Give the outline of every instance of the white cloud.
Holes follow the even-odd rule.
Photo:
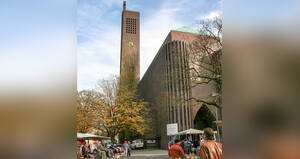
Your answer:
[[[108,8],[114,5],[118,5],[121,6],[122,1],[114,0],[110,2],[107,1],[99,6],[92,6],[95,4],[85,4],[81,6],[78,13],[81,18],[79,22],[78,36],[83,39],[78,45],[78,90],[86,89],[90,89],[94,87],[97,80],[107,77],[112,74],[119,74],[120,54],[120,39],[121,37],[120,24],[114,20],[112,21],[105,18],[114,14],[114,18],[119,14],[121,20],[121,12],[120,8],[115,10],[109,10],[109,14],[107,16]],[[148,13],[148,17],[144,16],[141,20],[140,45],[141,45],[140,52],[140,74],[142,78],[169,32],[174,29],[194,23],[201,17],[210,18],[218,14],[217,11],[202,15],[207,11],[199,12],[199,8],[204,7],[206,2],[202,1],[186,0],[178,0],[175,4],[173,0],[166,0],[161,3],[159,8],[151,12],[153,13]],[[131,4],[131,8],[141,8],[136,4]]]
[[[100,27],[95,27],[85,28],[86,30],[81,32],[89,35],[82,35],[89,38],[88,42],[78,43],[78,90],[86,89],[90,89],[94,87],[97,80],[107,77],[112,74],[119,74],[120,48],[120,37],[121,33],[119,27],[114,27],[102,21]],[[141,27],[141,50],[140,48],[141,56],[141,77],[147,69],[157,52],[162,43],[171,29],[177,28],[182,26],[182,23],[176,20],[176,13],[181,9],[177,8],[166,8],[162,8],[149,18],[142,20]],[[95,6],[91,8],[92,14],[100,14],[99,11],[95,10]],[[86,16],[86,12],[80,12],[79,14]],[[86,7],[85,11],[89,11],[88,7]],[[91,17],[87,18],[90,19]]]
[[[108,30],[105,32],[101,31],[98,36],[96,36],[91,40],[87,42],[78,45],[78,90],[89,88],[93,87],[97,80],[104,78],[111,74],[118,74],[119,72],[120,42],[120,35],[119,37],[120,31],[115,31],[119,28],[110,28],[112,29],[105,28]]]
[[[170,8],[172,9],[165,8],[160,9],[162,10],[157,11],[154,15],[149,18],[144,20],[144,21],[141,25],[141,57],[140,61],[141,65],[141,79],[148,68],[163,42],[167,36],[171,29],[175,29],[182,26],[184,24],[176,19],[176,13],[179,9]]]
[[[118,25],[114,25],[110,20],[106,19],[108,10],[110,11],[110,15],[117,14],[121,13],[117,10],[110,10],[115,5],[121,5],[122,2],[118,0],[112,0],[108,1],[97,1],[97,4],[85,2],[81,4],[78,10],[78,44],[77,51],[78,55],[77,61],[78,65],[77,70],[77,90],[88,89],[92,89],[95,85],[98,80],[105,78],[112,74],[119,74],[120,41],[120,29]]]
[[[187,25],[191,25],[197,21],[197,18],[193,17],[199,17],[204,18],[202,17],[210,18],[214,16],[219,14],[219,12],[213,12],[206,16],[200,16],[198,8],[205,5],[204,1],[199,1],[195,2],[194,0],[179,0],[175,3],[171,0],[167,0],[161,4],[161,8],[157,11],[156,10],[152,16],[147,19],[143,20],[144,21],[141,25],[141,66],[141,78],[142,78],[158,51],[168,34],[172,29],[176,29]],[[188,23],[185,21],[189,18]],[[192,14],[194,16],[188,16]]]
[[[207,19],[212,20],[217,17],[222,17],[222,12],[218,10],[217,11],[213,11],[206,15],[200,17],[200,19]]]
[[[78,90],[87,89],[91,89],[95,86],[97,81],[103,78],[106,78],[110,76],[111,75],[119,73],[117,67],[115,67],[107,65],[102,64],[90,63],[91,64],[87,64],[79,70],[78,71],[78,81],[80,81],[78,84]]]

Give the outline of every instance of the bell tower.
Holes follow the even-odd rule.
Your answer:
[[[123,74],[128,71],[133,72],[135,75],[138,81],[139,81],[140,75],[140,13],[136,11],[131,11],[126,9],[126,1],[124,1],[123,4],[122,18],[121,35],[121,52],[120,59],[121,57],[120,64],[120,78],[124,77]]]

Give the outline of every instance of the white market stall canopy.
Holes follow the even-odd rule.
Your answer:
[[[106,139],[110,139],[110,137],[108,137],[96,135],[91,134],[87,133],[77,133],[77,139],[101,139],[99,140]]]
[[[185,130],[178,133],[178,135],[194,134],[202,134],[205,132],[201,130],[194,129],[190,128],[192,129]]]
[[[176,133],[178,134],[166,135],[169,136],[175,136],[180,135],[195,134],[204,134],[204,131],[203,130],[191,129],[193,128],[186,130]],[[217,134],[217,131],[214,131],[214,134]]]

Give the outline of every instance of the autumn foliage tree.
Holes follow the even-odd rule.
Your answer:
[[[112,142],[114,142],[115,137],[122,132],[129,132],[132,134],[134,133],[142,136],[148,131],[150,130],[149,124],[149,120],[145,119],[149,112],[147,107],[147,103],[140,99],[137,93],[137,81],[135,76],[133,72],[127,72],[122,78],[122,82],[120,82],[118,77],[114,76],[99,81],[95,89],[91,91],[83,91],[79,92],[78,96],[77,123],[77,128],[78,132],[91,132],[91,130],[99,130],[101,133],[101,135],[105,135],[111,137]]]
[[[84,91],[80,91],[77,95],[77,107],[76,105],[77,114],[76,112],[77,118],[77,132],[86,133],[91,132],[95,125],[94,123],[94,119],[96,118],[96,112],[94,111],[96,106],[99,102],[97,102],[97,99],[99,99],[99,94],[96,92],[92,90],[82,90]]]
[[[117,105],[119,109],[118,110],[120,114],[125,114],[122,119],[121,122],[120,132],[124,132],[122,133],[122,137],[130,138],[131,135],[143,135],[148,131],[150,130],[149,123],[151,122],[149,118],[145,119],[148,115],[150,110],[146,107],[148,103],[139,98],[137,91],[138,81],[136,76],[132,68],[134,67],[126,67],[129,69],[122,70],[127,73],[122,74],[118,93],[118,103]],[[130,135],[126,135],[125,131],[130,133]]]

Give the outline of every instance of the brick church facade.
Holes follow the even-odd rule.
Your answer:
[[[191,128],[202,129],[207,126],[215,128],[213,123],[216,119],[217,111],[215,107],[192,102],[189,97],[203,97],[210,96],[213,91],[214,91],[213,86],[203,86],[191,88],[191,82],[190,75],[186,68],[190,67],[189,60],[189,55],[188,48],[192,41],[201,35],[194,31],[184,27],[176,30],[171,30],[142,78],[139,82],[138,89],[139,94],[144,100],[148,102],[151,110],[152,122],[152,130],[147,136],[148,139],[153,139],[157,141],[157,146],[164,149],[170,139],[167,135],[166,125],[172,123],[178,123],[178,131],[186,130]],[[121,77],[125,69],[130,69],[135,72],[138,79],[140,75],[140,16],[139,12],[131,11],[126,10],[126,2],[124,2],[123,7],[122,20],[121,55],[121,60],[120,71]],[[133,68],[128,68],[129,66]]]

